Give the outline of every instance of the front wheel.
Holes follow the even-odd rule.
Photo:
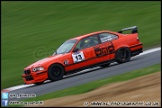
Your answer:
[[[52,64],[54,65],[51,65],[48,71],[48,76],[51,81],[54,81],[62,79],[64,74],[64,69],[61,65],[57,64]]]
[[[124,63],[129,61],[131,57],[131,53],[129,49],[130,48],[121,48],[117,50],[116,53],[116,61],[119,63]]]

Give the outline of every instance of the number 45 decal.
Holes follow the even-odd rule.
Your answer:
[[[72,56],[74,63],[75,63],[85,60],[83,52],[75,52],[77,53],[73,53]]]

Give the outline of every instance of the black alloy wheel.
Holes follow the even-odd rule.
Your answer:
[[[119,63],[124,63],[129,61],[131,57],[131,53],[129,49],[130,48],[121,48],[117,50],[116,53],[116,61]]]
[[[51,81],[54,81],[62,79],[64,74],[64,69],[61,65],[57,64],[52,64],[54,65],[51,65],[48,71],[48,76]]]

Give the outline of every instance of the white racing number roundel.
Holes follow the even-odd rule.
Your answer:
[[[77,53],[73,53],[72,56],[74,63],[75,63],[85,60],[83,52],[75,52]]]

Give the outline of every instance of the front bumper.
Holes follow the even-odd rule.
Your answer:
[[[22,77],[25,84],[33,84],[38,82],[42,82],[46,80],[48,77],[47,71],[42,71],[44,72],[32,72],[27,74],[27,73],[22,74]]]

